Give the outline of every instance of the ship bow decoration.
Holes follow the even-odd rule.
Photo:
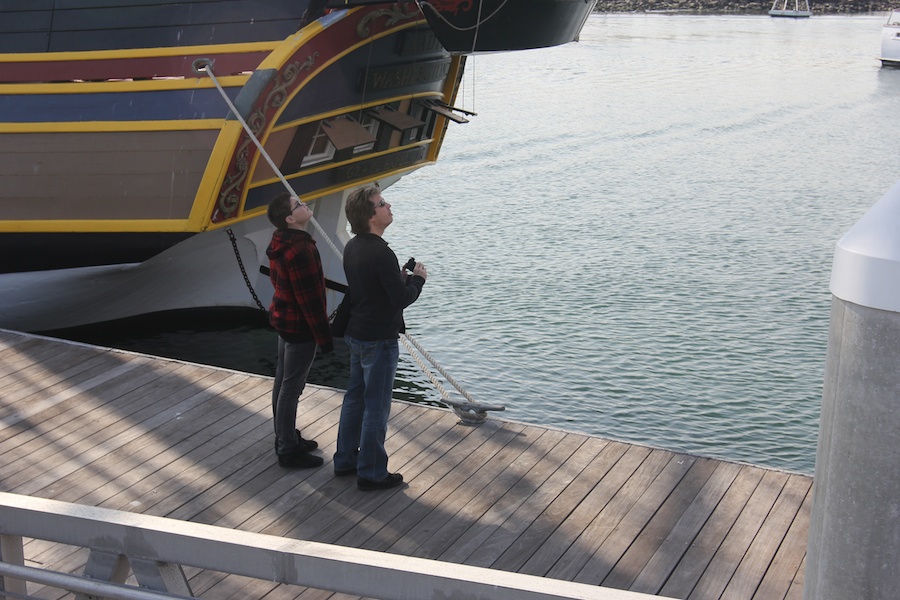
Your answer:
[[[235,101],[251,133],[240,131],[236,136],[232,156],[218,192],[210,221],[215,225],[258,212],[283,187],[282,176],[299,196],[310,200],[375,179],[398,174],[435,160],[448,117],[436,107],[447,107],[455,95],[462,72],[462,59],[451,56],[435,37],[415,3],[405,2],[334,12],[320,20],[321,30],[298,35],[258,67]],[[260,140],[267,155],[261,155],[253,138]]]

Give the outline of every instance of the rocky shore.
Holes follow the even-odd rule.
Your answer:
[[[729,0],[599,0],[595,12],[681,12],[704,13],[753,14],[765,14],[772,6],[771,0],[767,1],[751,0],[747,1]],[[810,7],[814,15],[823,14],[888,13],[894,5],[900,5],[900,1],[841,0],[829,1],[810,0]]]

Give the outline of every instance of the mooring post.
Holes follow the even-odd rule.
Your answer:
[[[804,587],[803,600],[896,599],[900,590],[900,182],[896,183],[837,244],[831,278],[832,303]]]

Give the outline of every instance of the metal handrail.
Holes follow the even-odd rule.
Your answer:
[[[0,555],[7,563],[0,574],[0,590],[22,589],[21,580],[39,576],[45,581],[56,580],[64,587],[73,585],[74,576],[24,567],[23,537],[89,548],[88,565],[102,565],[105,557],[128,561],[134,570],[135,563],[168,568],[188,566],[267,581],[387,600],[417,600],[424,597],[490,598],[496,600],[649,600],[655,596],[535,576],[308,541],[285,538],[172,519],[0,492]],[[172,595],[165,577],[141,583],[139,573],[135,574],[143,588],[116,585],[117,600],[158,600],[185,596]],[[96,583],[103,567],[84,575],[79,579]],[[123,580],[127,574],[105,562],[106,571]],[[154,596],[142,595],[148,588],[158,593]]]

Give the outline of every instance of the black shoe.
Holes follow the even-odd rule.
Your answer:
[[[314,450],[318,448],[318,443],[313,440],[307,440],[302,437],[300,433],[300,430],[296,430],[296,432],[300,442],[300,446],[308,452]]]
[[[388,474],[382,481],[373,481],[357,477],[357,486],[359,491],[373,491],[393,488],[403,484],[403,478],[401,474],[397,473]]]
[[[334,471],[335,476],[341,477],[345,476],[354,475],[358,472],[356,467],[348,467],[350,468],[340,469],[335,468]]]
[[[303,450],[298,450],[292,453],[283,455],[278,455],[278,462],[280,466],[287,468],[294,468],[298,469],[319,467],[325,463],[322,457],[312,455]]]

